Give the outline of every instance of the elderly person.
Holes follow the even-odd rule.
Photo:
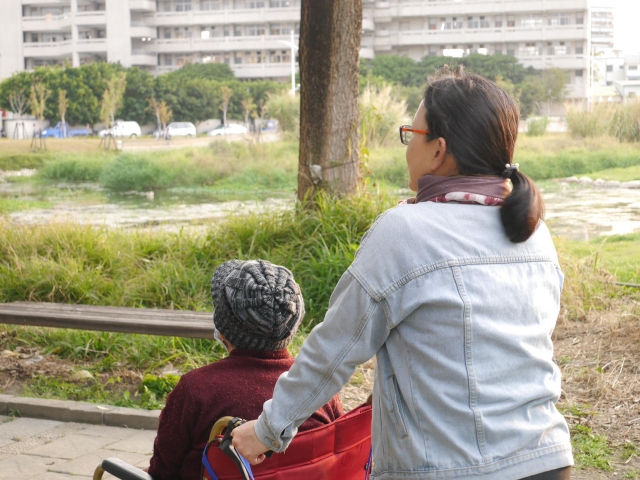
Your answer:
[[[200,480],[202,454],[213,425],[218,419],[225,416],[255,418],[261,413],[263,403],[272,397],[274,386],[281,375],[290,369],[294,361],[287,348],[304,316],[304,302],[298,285],[289,269],[262,260],[250,261],[231,260],[216,269],[210,284],[215,308],[213,317],[216,337],[230,353],[228,357],[212,364],[191,371],[183,376],[176,387],[169,395],[160,416],[158,433],[154,443],[154,452],[148,472],[157,480]],[[344,413],[338,395],[331,397],[302,423],[300,430],[309,430],[334,421]]]

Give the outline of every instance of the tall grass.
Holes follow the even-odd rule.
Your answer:
[[[373,148],[391,145],[397,138],[397,128],[406,122],[407,112],[407,102],[396,96],[392,85],[381,86],[367,85],[363,90],[360,96],[361,140],[361,144]]]
[[[533,118],[529,119],[527,126],[527,136],[542,136],[546,133],[549,123],[549,117],[540,117],[538,118]]]
[[[640,142],[640,100],[623,104],[602,103],[594,104],[589,111],[585,111],[581,108],[576,106],[568,106],[566,118],[569,130],[573,134],[584,138],[608,136],[616,137],[619,141],[634,142]]]
[[[299,137],[300,127],[300,99],[299,95],[293,96],[288,92],[282,92],[274,94],[269,93],[267,105],[270,116],[278,120],[281,130],[297,138]]]

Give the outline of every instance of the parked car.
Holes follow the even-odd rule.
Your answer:
[[[248,129],[242,125],[236,124],[229,124],[225,127],[224,125],[220,125],[209,132],[208,135],[212,136],[225,135],[240,134],[244,134],[248,133]]]
[[[104,137],[109,131],[113,137],[129,137],[133,138],[137,137],[141,135],[141,131],[140,127],[138,123],[134,121],[125,121],[117,120],[114,124],[110,129],[101,130],[98,134],[100,137]]]
[[[168,133],[171,137],[178,136],[185,136],[189,137],[191,136],[195,137],[197,135],[196,128],[194,124],[190,122],[171,122],[167,127]]]
[[[46,129],[41,132],[43,138],[60,138],[80,136],[88,136],[93,133],[91,129],[87,127],[69,127],[68,124],[63,124],[62,122],[58,122],[54,127],[50,127]]]

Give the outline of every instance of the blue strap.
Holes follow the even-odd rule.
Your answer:
[[[207,444],[203,451],[202,462],[208,473],[211,479],[212,480],[219,480],[213,470],[207,457],[207,452],[211,444]],[[245,467],[249,475],[251,480],[255,480],[250,464],[240,453],[236,450],[237,455]]]
[[[372,448],[371,446],[368,462],[366,465],[365,472],[365,480],[369,480],[371,471],[372,469]]]
[[[204,449],[203,452],[202,460],[203,464],[207,471],[211,479],[212,480],[218,480],[218,478],[213,471],[213,470],[207,457],[207,452],[211,444],[207,444]]]

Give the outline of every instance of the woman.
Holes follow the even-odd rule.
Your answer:
[[[512,163],[518,128],[518,110],[511,96],[483,77],[444,68],[428,86],[411,127],[401,127],[401,138],[405,145],[411,187],[418,197],[381,215],[363,239],[355,259],[334,290],[325,319],[308,338],[290,371],[281,376],[259,419],[234,431],[234,446],[254,464],[263,460],[265,450],[284,451],[302,421],[335,394],[349,379],[356,366],[375,355],[377,360],[373,397],[373,474],[374,479],[488,478],[493,479],[568,479],[573,462],[567,424],[554,406],[561,393],[559,368],[553,362],[552,332],[557,318],[563,277],[551,237],[542,220],[544,206],[537,186]]]

